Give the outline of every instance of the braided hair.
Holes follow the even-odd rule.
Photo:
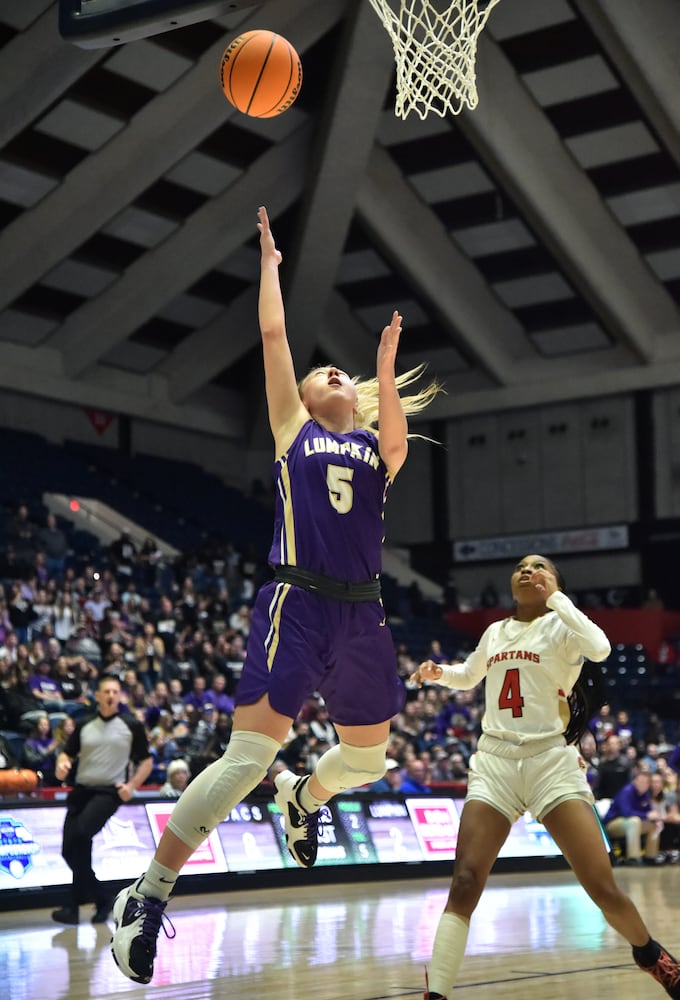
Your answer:
[[[567,744],[579,744],[581,739],[588,728],[589,722],[607,700],[604,677],[601,664],[585,660],[580,674],[567,699],[570,711],[570,718],[565,729],[564,734]],[[564,579],[560,570],[553,561],[552,565],[559,588],[564,591],[565,587]]]
[[[576,682],[567,700],[570,708],[570,719],[565,729],[564,734],[567,744],[578,744],[588,728],[589,722],[607,700],[603,672],[600,664],[586,661]]]

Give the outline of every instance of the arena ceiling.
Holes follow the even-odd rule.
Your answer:
[[[274,0],[113,48],[81,48],[60,38],[55,1],[19,0],[0,5],[0,388],[254,441],[265,428],[256,305],[259,264],[255,209],[265,203],[281,250],[288,325],[299,372],[312,363],[332,361],[352,372],[372,373],[378,332],[396,307],[404,314],[401,364],[426,360],[448,389],[429,413],[441,418],[680,383],[680,21],[675,0],[500,0],[481,39],[478,62],[479,106],[456,117],[394,115],[394,61],[388,36],[367,0]],[[303,59],[304,83],[298,103],[277,119],[253,120],[231,109],[218,86],[219,57],[233,36],[254,27],[274,29],[291,40]]]

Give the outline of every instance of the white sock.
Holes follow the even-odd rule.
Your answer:
[[[439,993],[443,996],[447,997],[455,981],[464,956],[469,930],[469,922],[458,915],[445,912],[440,919],[434,941],[432,957],[428,972],[429,984],[429,991]]]
[[[153,899],[158,899],[166,902],[174,888],[178,875],[175,871],[160,864],[153,858],[138,887],[140,894]]]
[[[318,811],[328,800],[326,799],[318,799],[312,795],[309,789],[310,782],[306,781],[304,784],[296,793],[297,798],[300,805],[305,812],[310,813]]]

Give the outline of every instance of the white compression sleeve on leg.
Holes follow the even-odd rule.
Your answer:
[[[196,850],[209,834],[247,795],[263,778],[280,748],[279,742],[263,734],[246,731],[238,731],[232,733],[227,749],[221,758],[210,765],[191,782],[179,798],[168,822],[168,827],[181,841]]]
[[[455,914],[444,912],[440,919],[434,941],[432,958],[429,969],[428,980],[429,991],[448,997],[454,983],[463,960],[469,931],[469,923],[463,918]]]
[[[383,743],[368,747],[360,747],[341,743],[323,754],[315,768],[315,775],[320,784],[334,794],[375,781],[384,775],[386,768],[387,739]]]

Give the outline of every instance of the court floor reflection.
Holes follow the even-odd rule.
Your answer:
[[[121,975],[109,953],[111,927],[86,924],[60,930],[46,909],[0,913],[0,974],[12,1000],[71,1000],[154,997],[158,1000],[209,1000],[274,996],[279,1000],[381,1000],[422,996],[424,976],[438,919],[446,901],[449,880],[417,880],[306,887],[303,872],[298,887],[179,897],[168,908],[178,936],[171,942],[161,935],[154,979],[148,987],[133,984]],[[493,876],[472,923],[468,951],[455,997],[524,998],[567,1000],[580,990],[604,1000],[644,1000],[663,995],[659,986],[633,966],[627,945],[611,930],[569,872]],[[680,942],[675,914],[679,869],[623,871],[620,878],[647,918],[652,930],[672,951]]]

